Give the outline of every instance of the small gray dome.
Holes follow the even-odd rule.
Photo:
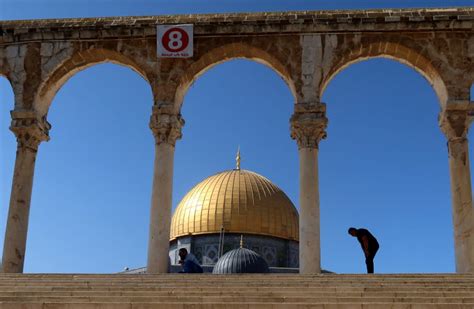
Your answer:
[[[269,268],[267,263],[260,255],[253,251],[245,248],[239,248],[230,251],[225,254],[219,259],[215,265],[213,270],[213,274],[243,273],[269,273]]]

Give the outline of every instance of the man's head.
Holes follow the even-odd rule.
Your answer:
[[[183,260],[186,258],[186,257],[188,253],[188,252],[186,248],[181,248],[178,253],[182,261]]]
[[[348,232],[351,236],[356,237],[357,235],[357,229],[353,227],[350,227],[348,230]]]

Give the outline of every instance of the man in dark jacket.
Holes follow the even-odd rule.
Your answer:
[[[379,248],[378,242],[374,236],[366,229],[362,228],[358,229],[352,227],[347,231],[351,236],[356,237],[360,243],[365,255],[366,259],[367,273],[374,273],[374,264],[373,260]]]
[[[182,266],[183,267],[182,271],[179,272],[181,273],[203,273],[203,270],[195,256],[187,251],[185,248],[181,248],[178,253],[181,259],[179,262]]]

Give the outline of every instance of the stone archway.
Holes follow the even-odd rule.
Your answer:
[[[469,99],[467,81],[471,79],[473,74],[469,72],[469,60],[464,67],[459,60],[447,56],[462,48],[456,40],[452,40],[447,37],[431,40],[422,35],[409,39],[405,37],[391,40],[390,35],[382,39],[368,35],[364,38],[349,36],[352,41],[348,42],[348,37],[328,36],[325,41],[335,52],[323,58],[319,87],[322,94],[330,80],[339,72],[353,63],[368,59],[381,57],[391,59],[409,66],[421,74],[430,83],[438,98],[441,109],[439,116],[439,123],[442,131],[448,138],[448,144],[450,163],[452,202],[453,207],[452,211],[455,240],[456,272],[472,272],[472,268],[474,256],[474,238],[471,232],[473,224],[472,220],[465,218],[472,218],[472,199],[470,169],[468,159],[468,144],[466,136],[472,117],[474,108]]]
[[[3,179],[0,182],[0,192],[5,193],[0,195],[0,204],[5,206],[0,211],[0,230],[5,231],[6,229],[8,214],[9,196],[9,191],[11,188],[12,178],[15,160],[15,154],[17,145],[15,136],[11,132],[9,128],[11,120],[10,111],[14,109],[15,101],[15,93],[10,79],[5,75],[0,73],[0,123],[1,127],[0,138],[0,177]],[[2,266],[0,261],[0,272]],[[0,240],[3,244],[3,238]],[[3,249],[3,245],[0,248]]]
[[[158,179],[154,180],[154,193],[152,199],[152,218],[168,218],[171,214],[171,202],[172,168],[175,140],[181,138],[181,131],[184,121],[181,117],[181,109],[184,97],[190,85],[202,74],[207,70],[220,63],[234,59],[242,58],[252,60],[267,66],[283,78],[289,87],[296,101],[297,93],[293,77],[299,70],[299,63],[295,61],[282,62],[285,57],[283,45],[280,52],[273,53],[269,51],[274,48],[272,40],[250,37],[245,43],[234,38],[227,40],[220,40],[215,38],[199,41],[195,49],[195,59],[190,60],[174,59],[162,59],[160,65],[160,75],[155,90],[155,105],[150,125],[155,134],[157,143],[156,150],[156,158],[163,160],[161,165],[155,161],[155,175],[164,175],[160,181],[161,188],[158,188]],[[168,255],[168,248],[169,238],[160,236],[160,240],[152,235],[162,235],[169,234],[170,226],[159,226],[154,222],[150,222],[150,236],[148,266],[151,273],[164,271],[167,267],[163,262]],[[158,201],[164,201],[161,210],[158,206]],[[294,45],[292,49],[298,49],[299,45]],[[166,190],[161,189],[170,187]],[[160,261],[159,265],[156,261]]]
[[[155,105],[172,105],[175,113],[179,113],[183,99],[188,88],[199,76],[212,67],[218,64],[229,60],[242,58],[261,63],[269,67],[279,75],[287,84],[295,98],[295,103],[302,97],[299,89],[301,85],[301,63],[297,57],[301,52],[300,37],[293,36],[258,36],[236,37],[205,37],[195,42],[193,59],[174,59],[164,58],[160,60],[158,82],[154,85]]]
[[[319,200],[317,170],[318,143],[326,136],[325,105],[320,102],[320,96],[330,79],[347,65],[361,59],[383,56],[398,60],[416,69],[430,81],[441,102],[440,124],[449,141],[452,178],[453,209],[460,213],[459,222],[470,216],[457,210],[472,208],[470,173],[466,159],[467,142],[466,135],[474,109],[468,92],[474,78],[472,11],[464,8],[422,10],[416,9],[391,10],[278,12],[274,13],[125,17],[29,21],[1,21],[2,34],[0,41],[0,71],[10,73],[16,97],[15,110],[12,114],[12,127],[22,150],[17,157],[17,184],[12,209],[29,208],[33,180],[34,160],[40,143],[48,139],[50,126],[46,118],[52,99],[62,84],[77,71],[95,63],[112,62],[128,66],[140,74],[150,83],[154,97],[154,103],[150,126],[155,134],[156,154],[152,208],[160,209],[157,220],[168,220],[171,201],[174,144],[181,136],[181,128],[184,122],[180,114],[182,99],[187,88],[196,77],[214,64],[230,59],[242,57],[262,62],[270,66],[285,79],[295,97],[294,114],[291,120],[292,135],[297,141],[301,156],[300,185],[302,197],[307,197],[304,208],[314,214],[312,221],[300,225],[309,228],[306,255],[314,267],[301,269],[302,273],[319,273],[320,269],[316,262],[319,251]],[[194,28],[194,57],[185,59],[157,59],[157,25],[191,24]],[[460,243],[458,247],[459,272],[472,272],[474,265],[474,223],[468,222],[458,229]],[[22,248],[26,240],[26,232],[21,230],[21,223],[9,231],[11,235],[21,235],[10,241],[9,252],[12,265],[6,272],[22,272]],[[150,230],[150,249],[157,251],[168,243],[166,227],[162,230]],[[159,265],[150,272],[166,272],[167,249],[158,256],[149,255],[149,265]],[[28,212],[18,212],[18,216],[27,224]]]
[[[141,65],[134,59],[122,53],[115,50],[102,48],[78,50],[77,51],[69,50],[72,55],[63,59],[57,66],[52,68],[49,72],[44,73],[45,77],[38,90],[36,97],[34,109],[41,115],[46,114],[56,94],[59,90],[73,75],[94,65],[108,62],[127,67],[139,74],[145,80],[150,84],[150,79],[153,74],[151,69]],[[57,56],[56,62],[60,62],[61,56]],[[63,49],[62,53],[65,53]]]
[[[454,268],[454,246],[452,236],[453,231],[448,191],[446,187],[447,170],[446,163],[446,143],[437,126],[436,120],[440,108],[437,96],[426,79],[415,70],[393,59],[379,57],[367,59],[351,64],[332,79],[323,95],[322,100],[327,103],[330,122],[328,139],[324,144],[321,181],[323,222],[334,222],[332,226],[325,225],[323,239],[335,231],[345,232],[349,226],[368,228],[384,244],[377,254],[376,271],[411,272],[452,272]],[[358,249],[357,244],[345,233],[340,233],[340,238],[332,242],[323,243],[322,253],[326,262],[341,268],[338,272],[352,273],[365,271],[363,255],[354,255],[354,259],[362,258],[359,263],[345,263],[336,249],[341,247]],[[423,263],[423,256],[431,256],[440,252],[439,259],[430,263]],[[412,255],[403,254],[395,259],[389,257],[412,247]],[[412,236],[400,243],[400,230]],[[437,231],[436,241],[427,241],[433,238],[433,230]],[[337,214],[329,210],[338,209]]]
[[[252,46],[248,44],[239,42],[227,44],[217,47],[204,54],[197,60],[192,63],[182,75],[176,93],[175,102],[179,107],[180,110],[185,95],[191,84],[200,76],[213,67],[218,65],[221,63],[235,59],[248,59],[264,65],[270,68],[282,78],[288,86],[296,101],[297,94],[295,84],[289,71],[288,66],[285,66],[277,57],[258,47]]]
[[[153,143],[146,123],[153,100],[150,86],[140,75],[126,67],[107,62],[92,66],[77,73],[62,86],[54,98],[48,113],[48,121],[52,123],[51,141],[40,146],[36,167],[25,266],[25,272],[51,272],[55,269],[62,272],[96,272],[101,268],[109,272],[117,271],[128,265],[141,263],[146,255],[146,231],[136,227],[148,225],[146,214],[138,218],[136,214],[148,210],[151,183],[149,171],[152,167]],[[93,256],[95,251],[98,247],[104,253],[92,262],[88,259],[81,265],[54,253],[67,251],[74,256]],[[40,226],[45,217],[56,222],[47,229]],[[136,232],[137,243],[119,241]],[[57,241],[56,235],[61,235],[67,242]],[[37,263],[38,259],[50,261],[44,265]],[[40,250],[38,244],[47,249],[52,244],[51,250]],[[92,184],[91,179],[95,179],[98,183]],[[134,252],[128,256],[126,251]]]
[[[446,86],[441,74],[443,69],[440,60],[436,61],[437,59],[429,55],[424,48],[418,45],[417,41],[408,41],[404,43],[397,41],[393,41],[375,38],[370,41],[370,37],[366,42],[362,42],[346,44],[342,49],[337,51],[338,55],[335,56],[329,69],[323,78],[321,84],[321,97],[327,86],[334,76],[352,64],[365,60],[373,58],[386,58],[394,60],[413,68],[425,78],[433,88],[438,97],[441,106],[447,105],[448,95]],[[438,67],[435,67],[436,63],[438,63]],[[356,42],[359,40],[353,38]]]
[[[28,95],[34,98],[30,107],[28,104],[19,105],[12,113],[12,130],[17,135],[18,147],[12,190],[10,198],[10,211],[7,226],[3,256],[3,272],[16,272],[23,269],[26,246],[26,242],[35,162],[39,144],[43,141],[49,140],[49,131],[51,126],[46,119],[50,106],[55,95],[68,79],[78,72],[99,63],[109,62],[127,67],[136,72],[150,84],[149,80],[155,74],[151,68],[142,64],[148,60],[135,61],[128,53],[104,48],[89,48],[88,44],[66,44],[60,42],[42,44],[40,48],[35,45],[35,50],[39,50],[35,57],[26,59],[25,63],[34,63],[38,54],[42,56],[41,79],[35,71],[39,69],[32,64],[36,83],[29,84]],[[154,104],[151,100],[150,107]]]

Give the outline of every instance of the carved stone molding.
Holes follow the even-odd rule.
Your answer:
[[[326,138],[326,128],[329,120],[326,117],[326,105],[323,103],[316,104],[304,103],[295,104],[295,111],[290,119],[291,131],[291,138],[297,141],[299,149],[304,148],[318,148],[319,140]]]
[[[164,105],[160,106],[154,106],[152,114],[150,120],[150,128],[154,135],[156,144],[167,143],[175,147],[176,140],[181,139],[182,135],[182,128],[185,122],[181,115],[175,113],[172,105]]]
[[[49,130],[51,129],[51,125],[47,122],[46,117],[38,117],[36,113],[32,111],[12,111],[11,114],[12,120],[11,124],[10,129],[15,135],[17,139],[18,148],[27,148],[34,151],[37,151],[39,144],[43,141],[49,141]]]
[[[440,113],[438,117],[440,127],[443,132],[446,136],[449,142],[461,141],[465,140],[469,129],[470,125],[474,119],[474,105],[468,101],[449,105],[442,111]]]

